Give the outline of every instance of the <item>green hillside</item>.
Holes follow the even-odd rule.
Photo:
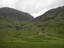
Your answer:
[[[5,41],[17,39],[13,37],[14,35],[15,33],[15,36],[18,32],[21,32],[18,30],[23,29],[24,24],[25,25],[30,21],[34,19],[35,18],[30,15],[30,14],[16,10],[11,8],[5,7],[4,8],[0,8],[0,41],[4,41],[5,40]],[[5,39],[6,37],[8,39]],[[17,33],[16,34],[16,32],[17,32]],[[21,33],[19,33],[19,34],[20,34]]]
[[[13,41],[17,39],[18,40],[26,40],[27,37],[29,40],[30,40],[35,38],[36,40],[34,41],[36,41],[38,37],[39,39],[37,40],[43,39],[43,37],[45,41],[47,37],[48,38],[51,39],[49,38],[53,39],[51,38],[56,39],[64,39],[64,7],[60,7],[58,8],[52,9],[48,11],[44,14],[38,17],[33,20],[33,18],[31,15],[32,19],[28,21],[28,19],[31,17],[27,16],[28,17],[30,17],[25,19],[22,15],[21,19],[19,18],[20,16],[19,15],[20,13],[19,12],[21,11],[15,12],[18,11],[10,8],[1,8],[0,16],[1,14],[0,19],[0,35],[1,33],[0,37],[1,39],[0,40],[6,40],[4,41],[12,40]],[[6,11],[7,9],[7,13]],[[10,11],[11,10],[13,11]],[[8,39],[5,39],[6,38]],[[26,39],[23,39],[24,38]]]
[[[0,48],[64,48],[64,5],[63,7],[59,7],[54,9],[52,9],[48,11],[42,15],[34,19],[35,18],[30,15],[30,14],[22,12],[19,11],[14,9],[5,7],[6,8],[1,8],[0,11]]]
[[[57,7],[59,8],[52,9],[48,11],[44,14],[36,18],[30,22],[29,23],[29,24],[25,25],[27,26],[23,26],[27,29],[26,30],[31,32],[32,34],[34,31],[35,36],[37,34],[43,34],[44,35],[45,34],[47,36],[51,36],[49,37],[60,39],[64,39],[64,7]]]

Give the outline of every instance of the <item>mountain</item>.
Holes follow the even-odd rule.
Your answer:
[[[27,31],[32,31],[33,33],[34,34],[40,34],[54,38],[60,39],[64,39],[64,5],[63,7],[59,7],[54,9],[52,9],[48,11],[42,15],[38,17],[33,20],[28,24],[25,26],[23,27],[26,27],[27,29]],[[27,27],[28,27],[29,28],[27,28]],[[39,35],[37,35],[37,36],[38,36]]]
[[[27,13],[16,10],[11,8],[5,7],[4,8],[0,8],[0,18],[2,16],[6,18],[12,18],[13,16],[14,20],[20,20],[30,21],[34,19],[34,17]],[[15,19],[15,18],[16,18],[17,19]]]
[[[4,8],[0,8],[0,34],[11,32],[15,32],[23,28],[21,27],[26,24],[30,21],[34,19],[34,17],[27,13],[19,11],[18,10],[7,7],[2,7]]]
[[[64,40],[64,5],[63,7],[59,7],[54,9],[52,9],[48,11],[42,15],[34,19],[33,17],[26,13],[22,12],[19,11],[14,9],[8,8],[1,8],[0,11],[0,41],[21,41],[36,42],[40,42],[54,40],[61,40],[59,39]]]

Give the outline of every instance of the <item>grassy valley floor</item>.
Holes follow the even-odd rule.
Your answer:
[[[0,42],[0,48],[64,48],[64,40],[47,40],[49,41],[37,42],[26,42],[28,41],[23,42],[19,41],[7,42]]]

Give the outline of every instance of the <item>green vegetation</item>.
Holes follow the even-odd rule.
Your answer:
[[[52,9],[48,11],[44,14],[34,19],[33,18],[33,17],[26,13],[21,12],[10,8],[1,8],[0,11],[1,9],[0,14],[0,48],[64,48],[64,7],[58,7],[60,8]],[[9,13],[9,14],[6,13],[10,12]],[[7,10],[9,11],[6,11]],[[22,15],[19,15],[20,14]]]
[[[40,42],[0,42],[0,48],[64,48],[64,44],[63,40],[48,40],[50,41]]]

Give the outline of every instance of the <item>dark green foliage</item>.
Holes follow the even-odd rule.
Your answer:
[[[12,28],[14,27],[10,25],[6,25],[8,26],[7,27]]]
[[[15,26],[16,30],[24,29],[21,27],[21,26]]]
[[[1,30],[3,27],[0,27]]]

